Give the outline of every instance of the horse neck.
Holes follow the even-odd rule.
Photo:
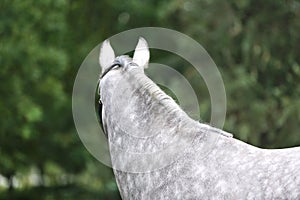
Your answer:
[[[199,123],[191,119],[187,115],[175,102],[172,98],[167,95],[140,70],[135,68],[123,74],[114,89],[115,93],[108,98],[104,110],[107,117],[106,121],[108,129],[108,134],[110,143],[120,145],[123,149],[136,152],[157,150],[168,144],[176,135],[186,135],[190,132],[198,131],[197,128]]]

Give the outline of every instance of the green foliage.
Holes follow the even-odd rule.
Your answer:
[[[44,188],[45,187],[39,187],[26,189],[22,191],[16,191],[12,194],[6,192],[4,193],[0,196],[0,200],[14,199],[15,200],[30,200],[34,199],[47,200],[54,200],[61,199],[65,200],[82,199],[98,199],[113,200],[117,200],[121,199],[119,195],[114,191],[109,190],[101,191],[103,190],[96,191],[80,187],[76,185],[70,185],[66,186],[60,186]]]
[[[116,185],[113,181],[111,170],[94,161],[80,142],[73,125],[71,109],[71,94],[74,80],[77,70],[87,53],[97,44],[106,38],[121,31],[142,26],[161,26],[177,30],[189,35],[205,47],[220,69],[226,87],[228,106],[225,128],[239,138],[249,143],[263,147],[285,147],[299,145],[300,113],[300,57],[299,53],[300,35],[300,2],[295,0],[262,1],[242,0],[238,1],[202,0],[173,1],[169,0],[140,1],[134,0],[125,1],[113,0],[94,1],[64,0],[47,0],[43,1],[25,0],[2,0],[0,4],[0,95],[0,173],[12,186],[14,177],[21,181],[20,186],[13,191],[0,188],[0,199],[75,199],[119,199]],[[210,108],[209,95],[204,84],[196,84],[199,77],[189,68],[188,64],[162,53],[154,54],[151,60],[165,60],[189,78],[200,100],[201,116],[204,121],[208,121]],[[34,168],[40,179],[35,185],[27,179]]]
[[[0,152],[1,156],[0,173],[9,179],[20,170],[27,171],[37,166],[43,178],[47,163],[53,162],[69,173],[77,173],[84,170],[86,153],[78,138],[74,133],[74,128],[72,124],[69,93],[65,85],[64,78],[67,74],[69,58],[63,44],[66,31],[66,1],[57,0],[40,2],[30,1],[4,1],[1,5],[1,15],[0,31],[1,37],[0,60],[2,68],[0,72],[0,77],[2,84],[0,88],[1,96],[1,120],[0,125],[1,129]]]

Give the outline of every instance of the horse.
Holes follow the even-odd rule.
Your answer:
[[[102,73],[99,84],[100,98],[103,107],[101,115],[104,131],[108,139],[113,170],[122,199],[147,200],[206,199],[296,199],[300,200],[300,147],[281,149],[264,149],[256,147],[234,138],[231,134],[222,130],[194,120],[189,117],[172,98],[166,94],[149,78],[145,74],[144,69],[148,66],[150,55],[148,45],[144,38],[139,38],[133,57],[123,55],[116,57],[108,39],[104,41],[100,49],[99,61]]]

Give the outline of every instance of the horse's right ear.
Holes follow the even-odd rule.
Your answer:
[[[105,40],[102,44],[100,48],[99,63],[101,67],[102,72],[104,72],[107,68],[111,66],[113,61],[114,61],[115,57],[115,55],[114,51],[111,46],[109,40]]]
[[[141,67],[147,68],[148,66],[150,55],[148,44],[146,40],[142,37],[140,37],[134,53],[133,58],[132,60]]]

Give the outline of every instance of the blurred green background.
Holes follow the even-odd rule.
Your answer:
[[[234,133],[235,137],[259,147],[272,148],[290,147],[300,145],[300,2],[296,0],[265,0],[261,1],[243,0],[234,1],[210,0],[142,0],[101,0],[97,1],[89,0],[0,0],[0,96],[0,199],[120,199],[111,169],[101,164],[89,154],[82,144],[74,127],[71,108],[72,87],[78,68],[91,49],[108,37],[125,30],[146,26],[154,26],[170,28],[186,34],[198,41],[208,51],[220,70],[226,87],[228,105],[225,130]],[[200,100],[201,116],[204,121],[209,121],[210,110],[209,95],[205,85],[193,84]],[[163,52],[153,51],[151,59],[155,61],[161,59],[167,60],[169,65],[179,66],[182,61]],[[181,72],[192,82],[196,83],[199,77],[188,67],[180,67]]]

